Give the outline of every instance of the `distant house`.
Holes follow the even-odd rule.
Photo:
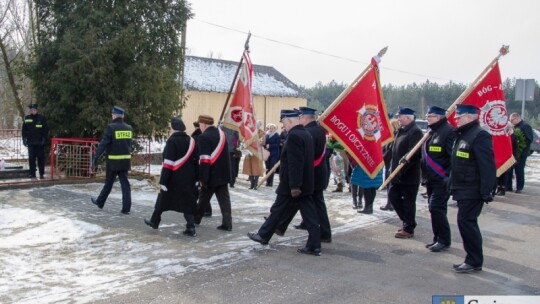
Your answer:
[[[182,111],[182,117],[186,124],[188,133],[194,130],[191,122],[195,122],[199,114],[207,114],[213,116],[217,123],[222,111],[236,71],[238,66],[238,62],[191,56],[186,56],[184,72],[184,88],[187,99],[186,106]],[[257,65],[253,65],[253,97],[255,108],[255,115],[257,120],[262,120],[264,126],[270,122],[276,124],[279,131],[279,114],[281,109],[291,109],[307,105],[307,96],[301,89],[273,67]]]

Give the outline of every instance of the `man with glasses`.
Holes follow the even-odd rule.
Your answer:
[[[516,188],[515,193],[521,193],[524,187],[525,179],[525,175],[524,168],[525,170],[526,161],[530,153],[530,146],[533,140],[534,136],[532,128],[529,124],[522,120],[520,114],[514,112],[510,116],[510,121],[514,127],[514,132],[518,140],[518,150],[520,153],[513,168],[516,178]],[[507,186],[507,190],[512,191],[512,180],[513,174],[510,172]]]
[[[451,243],[451,237],[450,228],[447,216],[447,205],[449,198],[449,194],[447,186],[450,168],[451,153],[455,138],[455,134],[446,117],[446,110],[436,106],[431,106],[427,112],[426,118],[430,132],[429,138],[424,143],[422,149],[422,171],[426,181],[429,211],[430,210],[433,235],[433,242],[425,246],[433,252],[439,252],[448,249]]]
[[[493,201],[492,192],[496,184],[496,166],[491,135],[479,125],[478,114],[478,108],[472,105],[465,105],[461,104],[456,107],[455,116],[457,128],[451,159],[451,168],[449,186],[453,199],[457,201],[458,207],[457,221],[466,256],[463,263],[453,265],[454,270],[459,273],[469,273],[482,270],[483,262],[482,236],[478,224],[478,219],[484,204]]]

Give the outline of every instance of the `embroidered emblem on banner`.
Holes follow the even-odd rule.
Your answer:
[[[357,131],[361,134],[362,138],[369,141],[378,141],[381,137],[381,123],[377,106],[373,105],[364,105],[358,112],[357,123],[358,127]]]
[[[508,114],[505,106],[505,102],[500,100],[494,101],[489,101],[481,108],[480,117],[479,121],[481,126],[485,129],[492,135],[505,135],[505,128],[507,127],[508,119]]]

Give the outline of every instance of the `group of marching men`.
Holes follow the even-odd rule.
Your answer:
[[[451,194],[458,205],[457,221],[466,254],[465,262],[453,265],[456,272],[467,273],[481,270],[483,263],[482,238],[477,220],[484,204],[492,201],[497,181],[495,160],[491,135],[479,125],[479,110],[476,106],[459,104],[455,110],[456,129],[449,124],[444,109],[434,106],[429,108],[426,117],[430,131],[425,135],[415,123],[415,113],[412,109],[400,107],[396,117],[399,126],[395,132],[395,140],[386,147],[390,171],[401,168],[388,186],[388,200],[403,223],[402,228],[395,233],[396,238],[408,239],[414,236],[416,207],[416,198],[423,174],[428,197],[429,208],[432,216],[433,242],[425,246],[433,252],[445,251],[450,245],[450,229],[447,217],[447,204]],[[317,256],[321,255],[321,242],[331,242],[332,236],[323,193],[328,185],[327,143],[324,129],[316,121],[315,108],[301,107],[293,110],[281,110],[280,119],[287,136],[279,157],[279,184],[276,190],[276,198],[265,221],[258,231],[246,234],[251,240],[266,245],[274,234],[283,235],[297,212],[302,213],[302,225],[309,233],[307,243],[297,252]],[[187,222],[183,235],[196,237],[195,224],[199,225],[210,208],[210,200],[215,193],[222,215],[222,224],[216,228],[225,231],[232,231],[232,219],[229,186],[231,181],[230,156],[224,131],[214,125],[213,117],[200,114],[198,121],[200,132],[195,138],[186,134],[186,126],[181,119],[176,117],[171,120],[172,133],[166,143],[163,153],[163,165],[159,183],[161,188],[151,218],[143,221],[150,227],[158,229],[163,211],[172,210],[182,212]],[[97,150],[93,163],[106,151],[108,156],[105,186],[97,199],[92,198],[92,202],[102,209],[117,175],[126,178],[130,160],[121,156],[129,155],[131,144],[131,127],[123,122],[124,109],[113,107],[113,123],[109,124]],[[120,179],[123,195],[122,214],[129,214],[131,203],[129,184]],[[379,173],[367,187],[361,182],[358,187],[375,191],[381,184]],[[525,124],[517,113],[513,113],[510,120],[516,126]],[[423,146],[412,155],[406,155],[423,139]],[[369,195],[369,201],[371,212],[375,193]],[[523,181],[518,181],[518,190],[523,189]],[[121,161],[124,166],[118,166]]]

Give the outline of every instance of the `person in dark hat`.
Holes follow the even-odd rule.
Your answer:
[[[436,106],[431,106],[428,110],[426,116],[430,133],[422,148],[422,171],[425,178],[425,183],[433,233],[433,242],[426,244],[426,248],[433,252],[439,252],[448,249],[451,244],[451,233],[447,215],[447,206],[449,198],[448,188],[448,179],[450,172],[450,164],[452,148],[455,138],[454,129],[449,123],[446,117],[446,110]]]
[[[465,105],[461,104],[456,107],[455,115],[456,125],[456,136],[451,155],[451,167],[449,181],[449,188],[453,199],[457,201],[458,208],[457,219],[458,226],[466,255],[464,262],[452,266],[457,273],[469,273],[482,270],[483,262],[482,236],[478,224],[478,218],[481,213],[484,203],[490,203],[493,199],[492,192],[496,184],[496,167],[492,139],[490,134],[480,126],[478,118],[478,108],[472,105]]]
[[[223,131],[215,126],[213,117],[206,115],[200,115],[198,119],[202,133],[197,138],[197,145],[199,153],[199,180],[201,189],[199,196],[199,201],[195,215],[195,223],[200,225],[203,215],[209,210],[211,197],[215,194],[218,201],[222,216],[222,224],[216,228],[223,231],[232,231],[232,215],[230,197],[228,185],[231,181],[229,151],[227,145],[226,136]]]
[[[400,126],[393,142],[391,153],[391,173],[403,162],[404,165],[396,176],[392,180],[388,189],[388,198],[394,209],[402,222],[402,228],[397,231],[394,236],[397,238],[406,239],[414,236],[414,230],[417,224],[415,219],[416,215],[416,199],[420,183],[421,176],[420,171],[421,152],[419,148],[407,161],[406,156],[423,137],[423,133],[419,127],[415,124],[415,111],[409,108],[404,108],[400,107],[397,115],[397,119]]]
[[[321,246],[319,222],[319,218],[312,199],[314,187],[314,164],[313,141],[310,135],[300,122],[299,118],[300,112],[296,110],[282,110],[280,114],[280,120],[288,132],[287,140],[280,157],[280,167],[279,172],[280,182],[276,190],[276,198],[270,210],[270,214],[259,229],[257,233],[248,232],[247,236],[254,241],[266,245],[276,231],[279,224],[287,215],[295,205],[299,208],[307,228],[309,235],[305,246],[297,250],[298,253],[309,254],[317,256],[321,254]]]
[[[195,140],[186,134],[186,128],[182,120],[177,117],[173,117],[170,124],[172,133],[165,145],[163,152],[163,164],[160,177],[160,192],[157,197],[153,213],[150,219],[144,218],[144,223],[154,229],[158,229],[161,219],[161,214],[165,211],[171,210],[183,213],[186,221],[186,229],[182,232],[185,236],[196,237],[194,217],[197,205],[198,191],[196,184],[198,180],[198,155]]]
[[[193,122],[193,125],[195,129],[191,134],[191,137],[195,139],[196,141],[197,136],[201,134],[202,132],[201,133],[199,122],[197,121],[198,122]]]
[[[122,206],[121,213],[127,215],[130,213],[131,205],[131,191],[128,176],[128,172],[131,168],[131,148],[133,135],[133,131],[132,127],[124,122],[124,118],[125,110],[118,106],[114,106],[111,113],[112,117],[112,122],[106,128],[103,137],[96,150],[92,163],[92,167],[95,171],[97,168],[98,160],[105,151],[107,156],[106,165],[106,172],[105,183],[98,197],[96,198],[92,197],[91,200],[93,204],[97,205],[99,209],[102,209],[111,191],[117,176],[120,182],[122,193]]]
[[[34,103],[27,106],[29,107],[30,114],[25,116],[24,119],[21,133],[22,137],[23,145],[28,148],[29,173],[28,178],[36,178],[36,160],[37,160],[39,175],[41,179],[44,179],[44,170],[45,162],[44,147],[48,139],[49,130],[46,118],[42,115],[38,113],[38,105]]]

